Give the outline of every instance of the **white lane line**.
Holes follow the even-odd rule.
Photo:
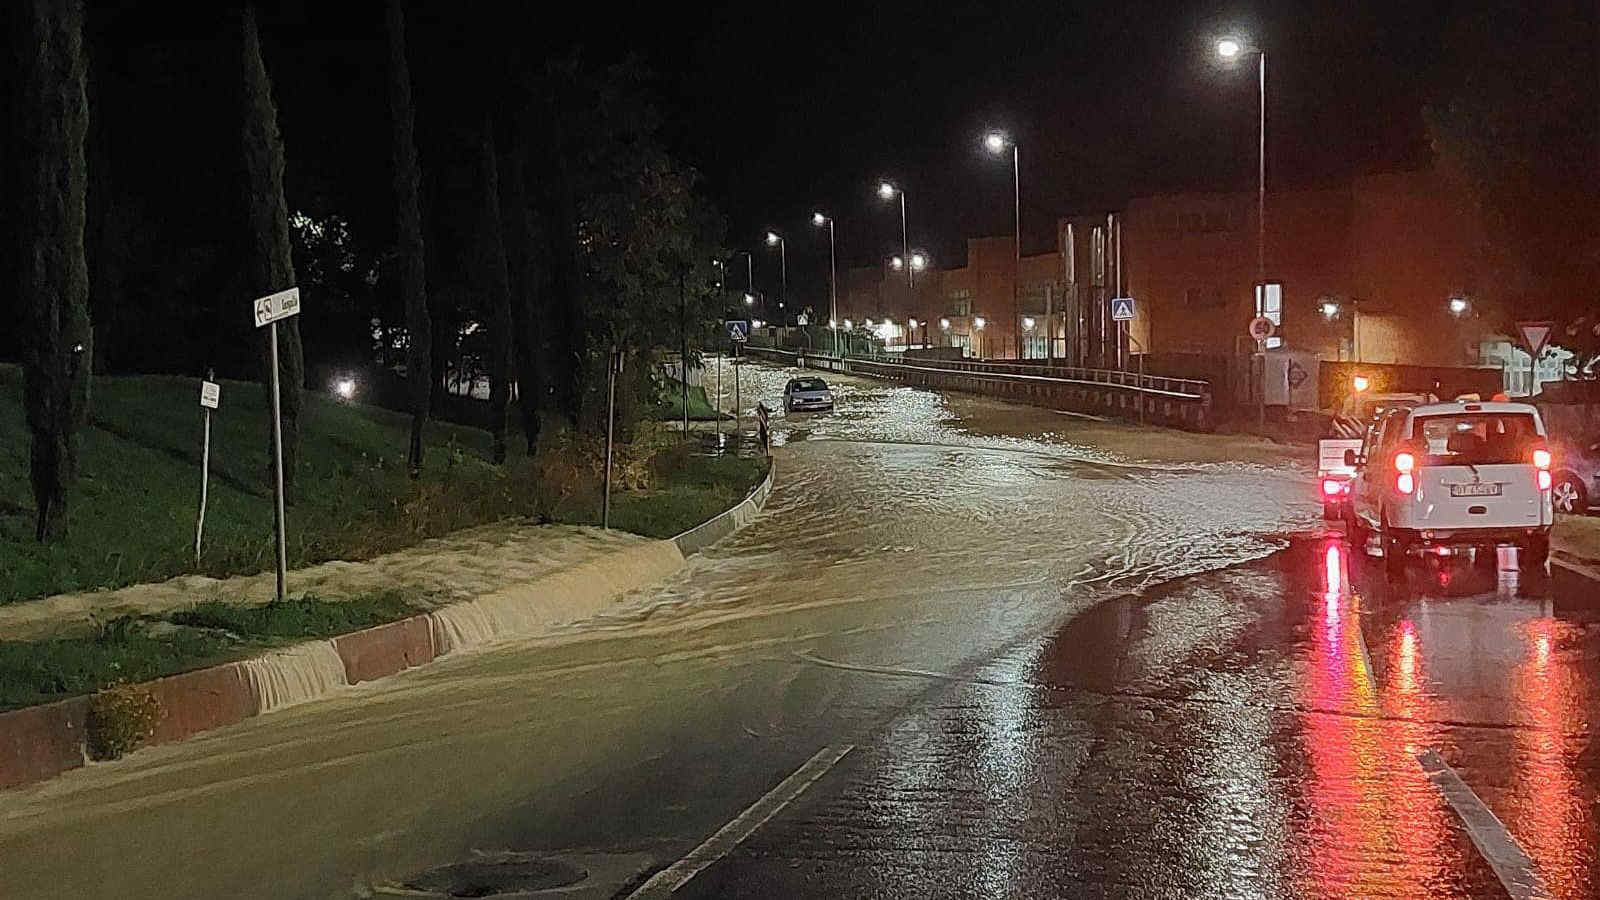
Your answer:
[[[1443,759],[1436,749],[1431,748],[1417,755],[1418,763],[1462,821],[1471,840],[1495,872],[1512,900],[1547,900],[1552,897],[1536,871],[1532,860],[1499,819]]]
[[[802,766],[684,857],[652,877],[628,896],[628,900],[645,900],[668,897],[689,882],[699,873],[728,854],[824,775],[854,748],[852,744],[823,747]]]

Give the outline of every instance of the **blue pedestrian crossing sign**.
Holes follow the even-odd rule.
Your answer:
[[[1135,299],[1130,297],[1120,297],[1111,299],[1111,317],[1113,321],[1132,321],[1135,317]]]
[[[744,320],[727,320],[725,323],[729,339],[735,342],[745,342],[748,337],[750,325],[748,321]]]

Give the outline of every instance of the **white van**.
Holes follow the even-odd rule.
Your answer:
[[[1352,539],[1363,544],[1369,531],[1380,534],[1387,567],[1394,573],[1402,569],[1406,556],[1425,547],[1459,544],[1515,543],[1525,567],[1543,567],[1548,556],[1549,532],[1553,521],[1551,453],[1537,408],[1523,403],[1469,401],[1431,404],[1386,412],[1372,427],[1359,454],[1348,454],[1358,468],[1352,487],[1349,522]]]

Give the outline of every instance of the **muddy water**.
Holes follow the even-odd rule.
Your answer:
[[[959,587],[1045,603],[1079,587],[1134,590],[1162,580],[1259,558],[1286,545],[1285,532],[1304,526],[1317,512],[1303,458],[1256,442],[1122,426],[848,377],[830,378],[837,404],[833,413],[782,413],[782,388],[799,369],[749,364],[741,366],[741,400],[747,411],[764,402],[771,410],[777,485],[762,520],[699,558],[659,590],[635,595],[614,619],[732,615],[752,606],[825,604],[869,597],[918,596]],[[1233,447],[1258,462],[1194,462],[1184,455],[1217,459]],[[1009,434],[994,434],[997,417],[1008,412],[1022,425]],[[731,380],[724,374],[723,407],[732,408]]]

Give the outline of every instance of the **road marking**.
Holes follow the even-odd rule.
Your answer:
[[[854,748],[852,744],[823,747],[802,766],[685,856],[652,877],[628,896],[628,900],[645,900],[668,897],[692,880],[696,875],[728,854],[824,775]]]
[[[1545,900],[1552,896],[1538,875],[1532,860],[1499,819],[1443,759],[1436,749],[1430,748],[1417,755],[1416,759],[1430,781],[1441,793],[1463,823],[1471,840],[1492,868],[1512,900]]]

